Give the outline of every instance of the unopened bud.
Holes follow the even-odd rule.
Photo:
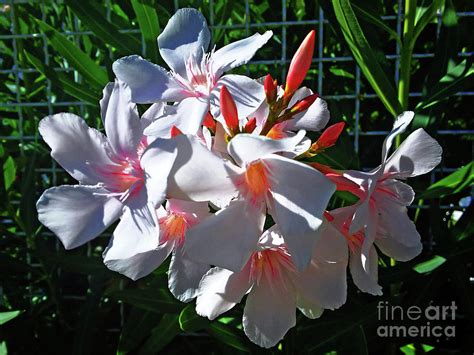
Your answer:
[[[220,93],[220,106],[221,112],[223,116],[228,129],[233,134],[238,133],[239,129],[239,122],[237,108],[234,100],[231,95],[226,86],[222,86]]]
[[[340,122],[330,126],[326,129],[315,143],[311,146],[310,150],[313,154],[321,151],[334,145],[337,141],[344,128],[345,124],[344,122]]]
[[[256,119],[255,117],[247,121],[246,125],[245,123],[244,131],[247,133],[251,133],[255,130],[256,126]]]
[[[295,103],[289,110],[289,112],[293,115],[300,113],[307,110],[316,100],[319,96],[318,94],[311,94],[305,98]]]
[[[271,104],[275,102],[277,97],[277,81],[272,78],[270,74],[269,74],[265,77],[264,84],[264,89],[266,97],[267,103]]]
[[[203,121],[203,126],[207,127],[210,130],[214,133],[216,132],[216,122],[210,112],[207,112],[207,113]]]
[[[313,29],[306,37],[301,44],[293,57],[291,61],[286,80],[285,87],[284,96],[287,97],[291,96],[299,87],[303,81],[310,67],[312,60],[314,50],[315,40],[315,32]]]
[[[177,126],[173,125],[171,128],[170,132],[171,136],[171,137],[175,137],[179,135],[182,135],[183,133]]]

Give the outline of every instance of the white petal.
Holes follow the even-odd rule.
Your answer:
[[[242,75],[229,75],[224,76],[219,79],[215,88],[211,92],[210,98],[211,108],[211,112],[214,117],[218,117],[220,114],[220,90],[223,84],[226,86],[235,102],[238,111],[239,117],[245,118],[255,111],[265,99],[265,95],[263,85],[254,80]]]
[[[300,295],[297,295],[297,308],[307,317],[311,319],[315,319],[320,318],[324,310],[322,307],[316,304],[310,302]]]
[[[373,245],[370,249],[368,260],[367,262],[368,268],[364,269],[363,262],[362,262],[360,249],[353,250],[355,251],[350,253],[350,270],[353,280],[355,284],[361,291],[369,293],[373,295],[382,295],[382,287],[377,283],[378,277],[378,256],[374,246]]]
[[[176,145],[178,154],[168,181],[168,197],[184,200],[201,201],[209,201],[217,198],[223,200],[229,199],[235,195],[236,189],[231,178],[239,173],[236,167],[224,161],[209,150],[196,139],[190,136],[180,135],[171,140]]]
[[[186,77],[185,61],[189,58],[195,55],[197,63],[200,63],[203,53],[208,48],[210,40],[210,33],[204,16],[198,11],[192,8],[184,8],[178,10],[170,19],[158,38],[158,44],[160,53],[162,57],[171,68],[182,76]]]
[[[271,212],[286,242],[293,261],[298,269],[302,270],[309,264],[317,237],[316,232],[322,223],[322,216],[335,189],[335,185],[318,171],[304,164],[275,155],[266,158],[265,162],[272,175],[271,195],[272,195]]]
[[[142,132],[152,123],[157,119],[163,115],[165,108],[167,105],[165,103],[159,102],[151,105],[143,114],[140,121],[142,125]]]
[[[167,208],[170,212],[174,212],[183,213],[188,216],[192,216],[195,222],[200,221],[212,215],[209,211],[209,207],[207,202],[201,202],[187,201],[175,199],[169,199],[168,201]]]
[[[103,95],[102,98],[99,102],[100,106],[100,110],[102,122],[105,123],[105,117],[109,103],[110,97],[114,88],[115,84],[115,82],[110,82],[104,87],[103,91]]]
[[[421,128],[410,134],[390,157],[386,162],[384,173],[397,173],[396,177],[404,178],[416,176],[428,173],[440,163],[442,154],[442,149],[440,145]]]
[[[168,245],[159,246],[159,227],[153,212],[145,208],[138,210],[133,210],[126,208],[120,222],[114,232],[110,242],[103,254],[104,260],[104,264],[110,269],[123,274],[130,278],[135,280],[147,275],[160,265],[171,251],[171,247]]]
[[[136,54],[118,59],[113,64],[113,70],[118,79],[123,81],[128,84],[132,92],[132,101],[138,103],[151,103],[161,101],[179,101],[188,96],[183,89],[165,69],[144,59]]]
[[[240,302],[243,297],[251,287],[250,278],[250,262],[242,271],[235,273],[231,271],[217,267],[213,268],[207,272],[200,282],[198,294],[196,302],[196,312],[200,315],[208,318],[212,320],[233,307]]]
[[[385,199],[386,198],[392,201],[405,206],[409,206],[413,202],[415,195],[415,193],[411,187],[405,183],[401,181],[394,179],[386,179],[378,183],[378,188],[382,188],[383,190],[375,190],[374,197],[375,200],[379,200],[381,198]],[[387,194],[384,190],[388,190],[395,195]]]
[[[250,134],[239,134],[231,140],[228,146],[228,152],[232,157],[240,166],[244,167],[245,163],[249,163],[256,160],[277,152],[292,152],[295,148],[304,138],[306,132],[301,130],[298,134],[292,137],[275,140],[264,136],[258,136]]]
[[[80,117],[73,114],[65,113],[61,113],[43,118],[39,124],[39,131],[45,141],[51,148],[51,156],[72,176],[81,183],[93,185],[104,180],[93,168],[89,163],[93,163],[97,165],[112,164],[110,157],[112,150],[106,137],[98,131],[87,126],[86,122]]]
[[[185,99],[175,106],[168,106],[165,110],[165,114],[148,126],[144,133],[149,136],[154,136],[164,138],[169,138],[170,136],[172,126],[176,126],[182,132],[185,134],[196,135],[201,125],[202,121],[209,109],[209,104],[207,100],[203,100],[198,98],[191,97]]]
[[[263,35],[256,33],[249,37],[229,44],[216,51],[212,56],[213,62],[213,68],[217,76],[221,76],[225,72],[247,63],[263,45],[265,45],[272,36],[274,32],[270,31],[266,31]]]
[[[419,254],[422,250],[421,239],[414,223],[408,217],[406,207],[386,201],[379,205],[379,223],[377,244],[385,254],[399,261],[406,261],[410,260]]]
[[[294,118],[285,122],[285,128],[289,130],[298,130],[302,129],[310,131],[320,131],[326,126],[330,118],[330,113],[328,109],[326,101],[318,97],[312,105],[305,111],[294,116]],[[298,101],[314,93],[311,90],[305,87],[304,87],[297,90],[290,101],[288,107],[290,107]]]
[[[169,176],[175,162],[177,154],[176,146],[172,140],[166,139],[156,139],[148,148],[143,155],[140,161],[141,166],[145,173],[145,183],[147,195],[147,200],[151,202],[156,207],[160,205],[165,200],[168,184]]]
[[[131,97],[130,88],[123,82],[117,80],[114,85],[110,96],[108,102],[104,123],[107,136],[113,148],[118,155],[135,159],[137,158],[137,148],[142,138],[143,132],[136,105],[131,102]]]
[[[168,274],[168,287],[173,295],[182,302],[189,302],[197,296],[199,284],[203,276],[208,272],[211,267],[207,264],[199,263],[195,262],[188,258],[181,248],[180,248],[173,253]]]
[[[188,230],[185,241],[185,249],[191,259],[201,262],[225,268],[234,271],[240,271],[247,262],[252,253],[257,250],[258,240],[262,233],[265,216],[263,211],[250,205],[245,201],[233,201],[225,208],[219,211],[213,216],[206,219],[196,226]]]
[[[313,258],[315,261],[322,262],[341,262],[347,264],[348,256],[348,246],[345,238],[333,224],[324,219],[323,222],[317,233],[317,239],[314,247]]]
[[[269,348],[274,346],[282,339],[289,329],[296,325],[296,297],[289,285],[280,285],[276,282],[270,283],[266,277],[262,277],[258,285],[254,285],[247,298],[244,310],[243,323],[244,332],[251,341],[262,347]]]
[[[96,237],[121,216],[123,206],[116,198],[107,196],[108,191],[100,187],[95,186],[75,185],[71,186],[63,185],[65,186],[54,187],[45,191],[37,202],[38,219],[44,225],[57,235],[66,249],[71,249],[84,244]]]
[[[396,136],[397,136],[404,132],[413,119],[414,117],[414,112],[410,111],[405,111],[397,117],[395,121],[392,129],[388,136],[385,139],[383,143],[382,154],[382,165],[386,161],[388,153],[391,147],[392,143]]]

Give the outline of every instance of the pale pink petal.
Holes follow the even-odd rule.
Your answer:
[[[255,284],[247,297],[243,318],[243,324],[244,332],[251,341],[262,347],[269,348],[274,346],[284,337],[288,330],[296,325],[296,295],[290,284],[284,284],[283,280],[270,282],[266,277],[262,277],[258,285]]]
[[[382,287],[377,283],[378,277],[378,256],[375,247],[371,246],[370,250],[367,263],[368,267],[364,268],[362,261],[362,257],[360,249],[355,249],[350,255],[350,270],[352,278],[355,284],[361,291],[369,293],[373,295],[382,295]]]
[[[292,152],[295,148],[304,138],[306,131],[300,131],[295,136],[276,140],[263,136],[259,136],[248,134],[239,134],[231,140],[228,146],[228,152],[237,163],[238,164],[243,167],[248,163],[264,157],[270,154],[280,152]]]
[[[275,155],[266,158],[265,161],[272,175],[272,179],[270,208],[270,212],[278,225],[287,245],[293,261],[298,269],[302,270],[309,264],[317,237],[316,232],[322,223],[322,216],[335,189],[335,185],[322,174],[316,170],[304,164]]]
[[[145,111],[141,117],[142,130],[144,131],[149,125],[164,114],[165,108],[168,106],[164,103],[160,102],[152,104],[146,111]]]
[[[135,159],[137,158],[137,148],[142,138],[143,130],[140,121],[136,105],[131,102],[131,97],[130,88],[123,82],[116,80],[112,89],[105,114],[104,124],[106,133],[111,145],[116,153],[120,156]]]
[[[57,235],[66,249],[71,249],[84,244],[93,239],[103,232],[109,226],[119,218],[122,212],[123,206],[116,198],[108,196],[109,192],[103,188],[97,186],[75,185],[70,186],[64,185],[47,189],[39,199],[36,206],[38,213],[38,217],[39,221]]]
[[[411,187],[405,183],[401,181],[394,179],[387,179],[378,183],[377,188],[373,196],[377,200],[384,199],[388,199],[396,203],[401,204],[405,206],[409,206],[413,202],[415,195],[415,193]],[[390,193],[386,193],[387,190]]]
[[[309,301],[300,295],[297,295],[297,308],[308,318],[312,319],[316,319],[320,317],[323,313],[324,309],[320,306]]]
[[[285,122],[285,128],[289,130],[294,130],[294,131],[302,129],[309,131],[320,131],[326,126],[330,118],[330,113],[326,101],[318,97],[313,104],[305,111],[294,116],[294,118]],[[295,92],[288,106],[289,108],[299,100],[313,94],[312,90],[303,86]]]
[[[178,248],[173,254],[168,273],[168,287],[173,295],[182,302],[189,302],[197,296],[199,284],[202,278],[209,270],[211,268],[209,264],[195,262],[187,257],[187,255],[183,252],[182,248]]]
[[[114,164],[110,159],[112,150],[106,137],[98,131],[87,126],[86,122],[80,117],[73,114],[65,113],[59,113],[42,119],[39,124],[39,131],[45,141],[51,148],[51,156],[72,176],[81,183],[93,185],[103,180],[102,176],[98,173],[90,163],[97,165]]]
[[[384,164],[387,159],[388,153],[396,136],[397,136],[404,132],[413,119],[414,117],[414,112],[410,111],[405,111],[396,118],[393,127],[391,131],[385,139],[383,143],[382,152],[382,164]]]
[[[162,57],[171,68],[185,78],[186,73],[185,64],[188,58],[195,56],[199,64],[204,51],[208,48],[210,40],[210,33],[204,16],[198,11],[192,8],[185,8],[177,10],[158,37],[158,44],[160,53]]]
[[[272,31],[266,31],[263,35],[255,32],[255,34],[247,38],[231,43],[219,49],[212,55],[213,63],[213,67],[216,76],[220,76],[225,72],[247,63],[264,44],[272,37],[273,33]]]
[[[123,274],[135,280],[147,275],[160,265],[171,252],[171,245],[166,244],[159,246],[159,227],[154,213],[145,207],[139,210],[133,210],[126,208],[120,222],[115,230],[108,246],[103,253],[104,263],[109,269]]]
[[[440,163],[442,154],[442,149],[440,145],[421,128],[410,134],[390,157],[386,162],[384,173],[396,173],[395,177],[404,178],[425,174],[435,168]]]
[[[228,270],[216,267],[208,271],[201,281],[196,302],[196,312],[200,315],[208,318],[212,320],[230,309],[240,302],[243,297],[251,287],[250,276],[250,263],[241,271],[236,273]]]
[[[315,261],[322,262],[341,262],[347,264],[348,258],[348,246],[345,238],[333,224],[325,219],[323,219],[323,223],[317,233],[317,239],[314,247],[313,258]]]
[[[262,233],[265,217],[265,212],[260,208],[254,207],[245,201],[233,201],[225,208],[219,211],[213,216],[206,219],[194,227],[188,230],[185,241],[185,250],[188,254],[190,258],[196,261],[222,267],[234,271],[240,271],[247,262],[252,253],[257,250],[258,241]]]
[[[164,68],[148,61],[137,55],[132,55],[116,60],[113,64],[113,70],[118,79],[125,82],[130,88],[132,92],[132,101],[138,103],[152,103],[160,101],[179,101],[189,96],[188,94]]]
[[[167,205],[167,209],[171,212],[175,212],[182,213],[193,218],[193,222],[197,222],[202,220],[212,215],[209,211],[209,207],[207,202],[201,202],[187,201],[175,199],[169,199]]]
[[[168,106],[165,110],[165,114],[161,117],[153,122],[145,129],[144,134],[150,136],[154,136],[164,138],[169,138],[171,135],[171,129],[174,125],[184,134],[196,135],[209,108],[209,104],[207,100],[191,97],[183,100],[174,106]]]

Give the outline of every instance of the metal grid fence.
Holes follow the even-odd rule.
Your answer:
[[[230,30],[237,29],[243,30],[242,36],[249,35],[257,28],[267,28],[275,30],[281,30],[281,51],[278,59],[270,58],[266,60],[255,60],[247,64],[247,72],[252,65],[268,65],[277,64],[281,65],[281,82],[284,81],[286,69],[293,53],[289,52],[287,44],[288,34],[294,26],[310,26],[317,29],[317,47],[313,61],[313,68],[317,69],[317,90],[321,96],[330,102],[336,103],[340,100],[351,100],[353,104],[353,125],[349,128],[353,141],[354,149],[357,153],[363,145],[360,138],[384,136],[389,132],[385,130],[375,130],[365,131],[361,129],[361,100],[378,98],[375,94],[362,91],[362,81],[360,69],[351,56],[327,56],[324,52],[324,39],[329,33],[328,21],[325,17],[323,10],[319,9],[317,18],[303,21],[288,20],[287,15],[288,0],[271,1],[272,6],[281,6],[281,21],[252,23],[250,8],[250,0],[245,0],[245,23],[232,25],[215,25],[215,0],[209,0],[209,23],[211,30],[222,29]],[[47,108],[47,114],[54,114],[56,107],[66,110],[71,107],[79,108],[80,113],[84,114],[86,110],[84,102],[76,101],[51,101],[53,94],[50,81],[48,80],[46,90],[47,102],[30,102],[23,99],[21,93],[21,78],[24,73],[39,73],[34,67],[21,67],[18,57],[18,39],[42,39],[43,58],[46,65],[50,65],[50,49],[45,35],[40,33],[21,34],[15,26],[14,16],[16,7],[29,2],[9,0],[5,3],[10,5],[11,34],[0,34],[0,40],[11,40],[13,51],[13,68],[0,70],[0,75],[12,75],[15,81],[16,89],[16,101],[0,103],[2,107],[15,109],[18,115],[19,129],[19,135],[13,136],[1,134],[0,141],[17,141],[20,146],[29,141],[36,141],[39,136],[24,134],[25,108]],[[353,92],[349,92],[342,94],[332,94],[324,91],[324,68],[335,63],[346,63],[353,66],[355,75]],[[50,166],[36,169],[36,173],[48,175],[52,187],[58,184],[58,174],[65,173],[52,159]],[[63,29],[60,33],[72,38],[78,45],[83,35],[93,35],[91,31],[80,31],[80,20],[74,16],[74,28],[70,30]],[[403,1],[398,0],[398,13],[380,18],[395,22],[398,34],[400,35],[403,21]],[[435,132],[439,136],[473,136],[474,130],[470,129],[441,129]],[[400,47],[397,42],[395,53],[386,53],[386,59],[395,63],[394,80],[398,83],[398,71],[400,63]],[[456,170],[458,166],[445,166],[444,162],[430,174],[432,183],[445,174]],[[415,53],[412,57],[417,59],[432,58],[434,53]],[[474,11],[456,13],[461,18],[469,18],[474,20]],[[465,159],[471,160],[474,154],[474,140],[471,139],[471,151],[466,153]],[[186,1],[174,0],[174,10],[188,5]],[[121,33],[140,34],[139,30],[134,28],[120,30]],[[82,300],[86,297],[81,295],[64,295],[66,299]],[[474,96],[474,91],[464,91],[455,95],[466,97]],[[462,52],[458,54],[460,58],[468,58],[473,56],[474,52]],[[445,210],[459,209],[459,207],[452,204],[440,206]],[[45,4],[41,3],[42,20],[46,20]],[[53,70],[72,72],[72,68],[57,67]],[[82,79],[78,72],[74,72],[75,80],[80,83]],[[421,92],[410,92],[410,97],[421,97]],[[110,21],[110,8],[112,0],[107,0],[108,17]],[[145,42],[142,36],[142,54],[145,55]],[[411,208],[428,208],[428,206],[416,205]],[[121,324],[125,320],[121,308]],[[437,36],[442,22],[438,21]],[[4,220],[1,223],[12,223],[12,221]],[[90,256],[91,245],[87,246]],[[377,150],[381,148],[377,145],[373,148]],[[62,247],[56,242],[56,248]],[[28,254],[26,260],[31,260]],[[119,329],[109,329],[114,332]],[[32,261],[32,266],[36,266]]]

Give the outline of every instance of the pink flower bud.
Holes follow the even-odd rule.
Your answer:
[[[325,149],[334,145],[338,139],[344,128],[345,124],[344,122],[339,122],[327,128],[322,134],[317,141],[313,146],[316,146],[317,150],[321,150]],[[311,147],[311,150],[313,150],[313,147]]]
[[[244,131],[247,133],[251,133],[255,130],[256,126],[256,119],[255,117],[253,118],[248,120],[244,128]]]
[[[210,131],[211,130],[214,134],[216,130],[216,122],[210,112],[208,112],[205,117],[203,121],[203,126],[207,127]]]
[[[183,133],[179,128],[174,125],[171,128],[171,137],[175,137],[179,135],[182,135]]]
[[[270,74],[269,74],[265,77],[264,84],[264,89],[266,97],[267,103],[271,104],[275,102],[277,97],[277,81],[272,78]]]
[[[302,112],[308,109],[316,100],[319,96],[318,94],[312,94],[301,100],[297,102],[290,108],[289,112],[292,114],[297,114]]]
[[[310,67],[312,60],[314,50],[315,40],[315,32],[313,29],[306,37],[303,41],[293,57],[287,75],[285,88],[284,95],[286,97],[291,96],[299,87],[303,81]]]
[[[239,129],[239,124],[237,108],[233,99],[226,86],[222,86],[220,94],[220,104],[221,112],[228,128],[231,133],[234,134],[238,133]]]

